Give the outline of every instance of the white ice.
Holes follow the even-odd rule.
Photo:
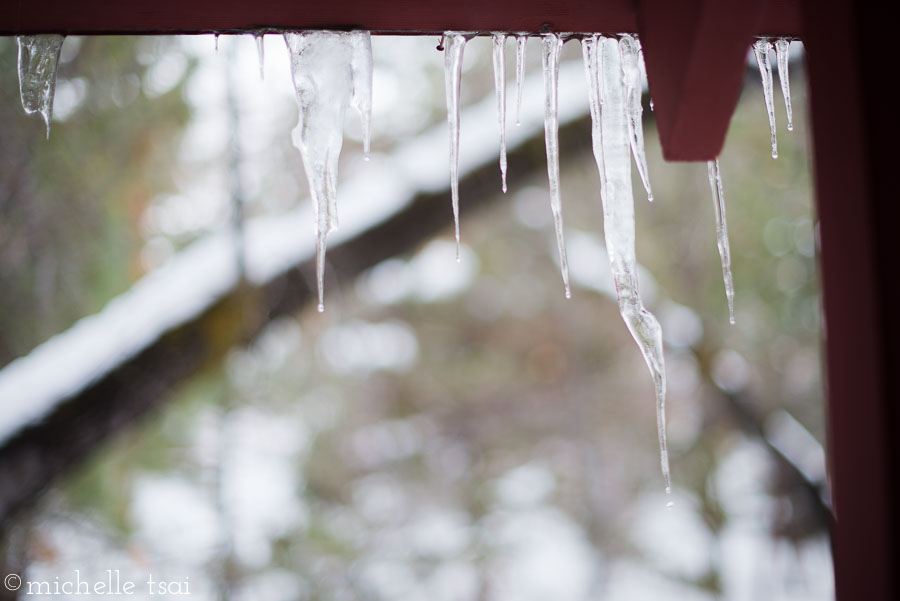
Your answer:
[[[524,75],[526,51],[527,34],[519,34],[516,38],[516,87],[517,91],[516,98],[516,125],[520,127],[521,123],[520,115],[521,111]]]
[[[602,107],[600,114],[601,125],[592,129],[594,136],[602,131],[602,140],[594,145],[595,152],[599,147],[602,156],[596,158],[600,171],[606,245],[616,286],[619,309],[628,328],[638,345],[653,377],[656,396],[658,437],[660,448],[660,462],[667,493],[671,490],[666,434],[665,400],[666,384],[662,330],[656,318],[644,308],[638,287],[638,272],[635,248],[635,228],[630,157],[630,142],[624,73],[618,41],[612,38],[600,37],[589,41],[584,54],[588,61],[587,71],[591,79],[599,72],[599,83],[589,85],[592,106]]]
[[[542,60],[545,94],[545,140],[551,207],[554,221],[561,271],[566,299],[571,297],[568,269],[565,246],[560,187],[558,131],[559,127],[558,112],[558,78],[560,54],[563,43],[559,35],[552,33],[542,35]]]
[[[23,107],[27,114],[40,113],[46,125],[46,134],[49,139],[60,49],[64,40],[64,36],[53,34],[17,36],[18,50],[18,70],[20,94]]]
[[[735,324],[734,307],[734,290],[731,266],[730,249],[728,237],[724,192],[718,159],[707,162],[709,182],[713,200],[716,224],[716,234],[718,250],[720,256],[726,295],[729,311],[729,320],[731,324]]]
[[[255,33],[254,37],[257,49],[259,67],[260,79],[264,79],[265,50],[264,43],[264,34],[260,33]]]
[[[369,32],[308,31],[295,33],[285,32],[284,38],[290,53],[293,82],[299,107],[298,125],[293,132],[294,145],[300,150],[309,183],[316,218],[318,311],[324,311],[324,272],[327,235],[338,228],[336,191],[338,162],[343,140],[343,129],[346,110],[351,104],[360,111],[365,126],[368,112],[360,108],[366,103],[360,99],[371,98],[371,46]],[[365,86],[366,78],[369,87],[365,90],[358,89],[358,85]],[[368,64],[368,74],[360,72],[365,70]]]
[[[781,38],[775,41],[776,61],[777,69],[786,109],[787,127],[789,131],[793,130],[791,101],[789,77],[789,65],[790,41],[785,38]]]
[[[502,185],[502,192],[507,193],[507,166],[506,143],[506,88],[505,47],[507,35],[502,33],[494,33],[492,37],[492,50],[495,88],[496,92],[500,141],[500,165]]]
[[[631,147],[636,165],[641,179],[648,196],[648,200],[652,202],[653,198],[649,177],[642,123],[642,89],[641,67],[643,61],[640,42],[630,35],[621,35],[619,43],[623,68],[629,131]]]
[[[766,109],[770,127],[772,154],[772,158],[777,158],[778,154],[777,150],[776,127],[774,110],[773,87],[773,80],[771,66],[769,60],[769,53],[771,46],[770,42],[766,39],[758,39],[753,46],[754,54],[760,71],[765,101]]]
[[[460,125],[459,114],[459,102],[462,64],[466,39],[465,33],[449,31],[444,34],[445,84],[448,123],[449,127],[449,152],[451,183],[451,194],[455,236],[457,247],[457,262],[460,258],[459,249],[460,236],[459,231],[459,201],[458,184],[459,144]]]

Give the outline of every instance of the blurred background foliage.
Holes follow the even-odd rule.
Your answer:
[[[668,405],[675,506],[667,511],[659,465],[651,379],[612,299],[577,277],[571,301],[564,298],[556,260],[545,172],[537,172],[500,202],[463,198],[485,207],[463,222],[463,261],[454,263],[451,231],[328,291],[326,314],[308,310],[272,324],[255,342],[184,385],[160,412],[116,438],[8,528],[7,561],[38,580],[76,569],[190,577],[193,596],[227,599],[773,599],[824,599],[833,596],[824,508],[823,412],[819,304],[802,61],[792,63],[795,133],[787,132],[778,106],[780,158],[772,161],[759,75],[751,69],[722,157],[736,292],[736,325],[729,326],[705,164],[664,164],[646,94],[645,129],[655,201],[648,204],[635,173],[638,257],[653,279],[641,283],[667,334]],[[227,224],[230,204],[224,140],[238,131],[243,195],[248,215],[284,210],[306,194],[299,154],[288,143],[296,109],[269,52],[265,82],[258,83],[252,39],[223,38],[218,56],[210,38],[85,38],[65,41],[51,142],[44,142],[41,121],[24,117],[17,99],[14,40],[0,38],[0,365],[92,311],[193,239]],[[430,37],[374,40],[376,68],[375,152],[383,152],[444,118],[442,59]],[[590,147],[561,156],[563,205],[572,266],[604,261],[598,179]],[[462,100],[469,103],[493,92],[488,41],[477,38],[468,45]],[[279,108],[261,118],[247,88],[263,91],[281,81]],[[352,173],[359,156],[358,126],[349,122],[341,173]],[[238,114],[223,109],[228,73],[238,73]],[[528,70],[539,69],[539,44],[529,42]],[[562,59],[581,60],[577,42],[569,42]],[[506,73],[513,73],[510,43]]]

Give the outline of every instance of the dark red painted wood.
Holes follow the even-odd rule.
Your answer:
[[[759,31],[765,8],[766,0],[638,0],[638,30],[644,52],[646,67],[664,158],[670,161],[701,161],[717,157],[722,149],[729,124],[742,89],[748,48]]]
[[[55,31],[62,33],[208,33],[214,31],[245,30],[263,27],[294,28],[360,27],[377,32],[434,33],[446,30],[486,31],[490,30],[540,32],[547,26],[555,32],[599,32],[612,33],[636,31],[635,0],[455,0],[427,2],[422,0],[332,0],[327,2],[291,0],[159,0],[148,2],[101,0],[43,0],[39,2],[5,0],[0,6],[0,34],[30,33]],[[770,0],[758,34],[799,34],[798,0]]]
[[[824,303],[828,394],[829,460],[836,519],[832,538],[838,600],[892,600],[900,598],[898,583],[898,522],[900,462],[895,439],[898,433],[898,394],[890,379],[900,377],[900,356],[897,349],[900,326],[896,313],[900,300],[897,277],[900,273],[900,236],[897,231],[899,215],[895,182],[898,121],[883,80],[893,69],[892,33],[884,16],[858,8],[849,0],[806,0],[804,7],[804,42],[807,52]]]

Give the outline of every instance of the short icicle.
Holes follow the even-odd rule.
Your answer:
[[[771,67],[769,60],[769,53],[771,46],[770,42],[766,39],[758,39],[753,46],[754,54],[760,71],[766,108],[770,127],[772,154],[773,159],[778,157],[774,108],[773,89],[773,79]]]
[[[363,140],[364,160],[369,161],[370,154],[372,111],[373,63],[373,57],[371,43],[371,36],[365,32],[353,32],[351,39],[353,47],[351,62],[351,68],[353,80],[353,90],[351,98],[351,105],[358,113],[361,119]]]
[[[603,155],[596,160],[601,169],[601,197],[603,204],[605,241],[613,275],[615,281],[620,312],[629,330],[639,347],[651,373],[655,385],[660,463],[667,494],[672,491],[667,447],[665,406],[666,384],[662,331],[657,319],[644,308],[639,291],[635,239],[635,227],[630,158],[630,141],[625,87],[623,83],[623,69],[617,39],[602,37],[594,49],[593,60],[599,62],[600,86],[589,86],[592,105],[602,106],[600,127],[592,128],[595,135],[602,130],[602,141],[594,143],[595,154],[599,148]]]
[[[344,116],[355,95],[355,83],[359,77],[356,70],[360,64],[371,63],[371,56],[360,58],[359,53],[370,52],[369,32],[308,31],[304,32],[284,32],[284,38],[290,54],[292,78],[299,107],[298,125],[293,131],[293,141],[301,154],[309,183],[316,221],[316,269],[318,293],[318,311],[324,311],[324,270],[327,235],[338,227],[336,194],[338,161],[342,145]]]
[[[787,130],[793,131],[791,99],[789,77],[789,64],[790,40],[783,38],[779,38],[775,43],[776,61],[780,83],[785,103],[787,122]]]
[[[724,192],[718,159],[707,162],[709,182],[713,200],[716,224],[716,234],[718,250],[720,257],[727,301],[729,310],[729,320],[731,324],[735,324],[734,305],[734,290],[727,225]]]
[[[505,47],[507,35],[502,33],[492,33],[493,66],[498,115],[500,142],[500,167],[503,193],[507,192],[506,119],[506,82],[505,59]]]
[[[255,33],[254,37],[257,49],[259,70],[261,80],[264,80],[265,49],[264,46],[264,33]]]
[[[522,100],[526,50],[526,45],[528,37],[527,34],[518,34],[516,37],[516,127],[521,125],[520,117]]]
[[[219,47],[219,40],[220,34],[218,33],[214,33],[214,49],[216,53],[218,53]]]
[[[60,51],[65,36],[54,34],[17,36],[18,52],[18,71],[20,96],[23,108],[27,114],[40,113],[45,123],[47,140],[49,138]]]
[[[592,126],[592,146],[594,156],[601,179],[603,178],[605,169],[603,165],[601,120],[599,68],[600,62],[599,55],[602,50],[599,36],[595,34],[582,38],[581,42],[584,68],[586,80],[589,92],[589,104]],[[605,192],[605,186],[601,185],[601,197]]]
[[[460,127],[459,116],[459,98],[460,94],[462,65],[466,40],[465,33],[449,31],[444,33],[445,85],[448,123],[449,127],[449,152],[451,183],[451,192],[456,244],[456,260],[460,261],[459,204],[458,181],[458,160]]]
[[[624,77],[626,110],[628,117],[628,128],[631,148],[638,171],[649,201],[654,201],[650,183],[645,147],[642,123],[642,93],[641,70],[642,55],[639,41],[630,35],[622,35],[619,41]]]
[[[542,59],[545,94],[545,118],[544,125],[551,208],[554,220],[561,271],[566,299],[571,297],[564,235],[559,175],[558,112],[558,76],[560,53],[563,43],[559,35],[552,33],[542,34]]]

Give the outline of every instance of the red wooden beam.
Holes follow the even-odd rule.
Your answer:
[[[764,0],[638,0],[638,30],[644,51],[647,74],[664,158],[670,161],[701,161],[717,157],[721,151],[730,122],[742,89],[748,48],[759,31],[766,4]]]

